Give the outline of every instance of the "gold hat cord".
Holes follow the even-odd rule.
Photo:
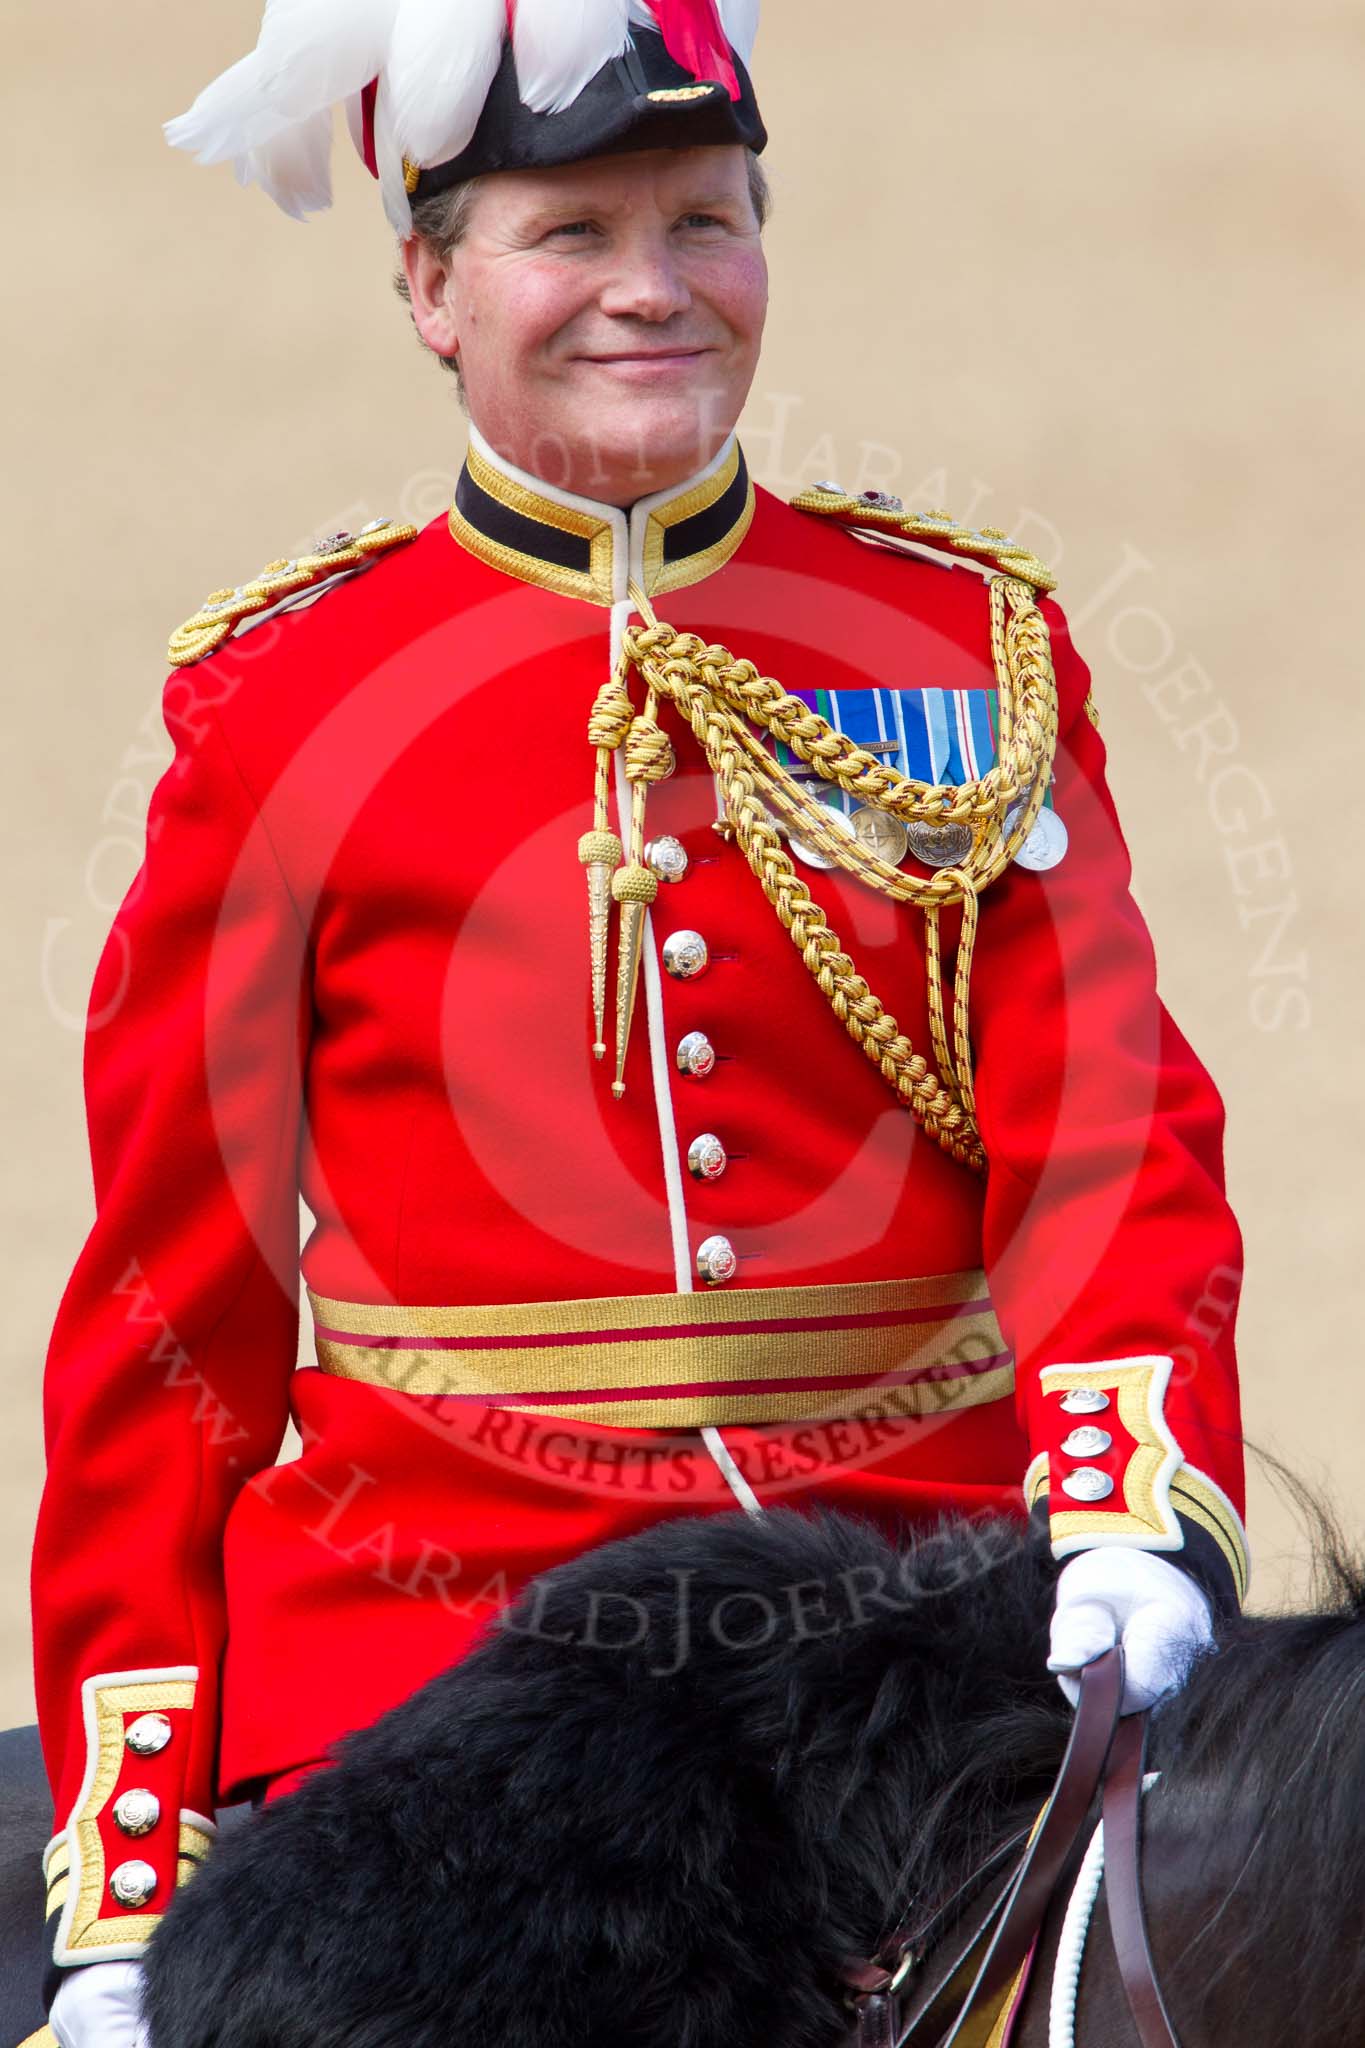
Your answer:
[[[597,753],[594,830],[581,839],[578,853],[588,869],[596,1057],[603,1055],[609,889],[622,908],[617,987],[617,1070],[612,1092],[621,1094],[646,911],[658,882],[644,862],[644,811],[648,785],[673,771],[672,747],[655,720],[660,696],[673,703],[690,726],[721,786],[729,820],[749,865],[835,1013],[902,1102],[947,1154],[981,1174],[987,1163],[977,1124],[967,1018],[980,892],[1003,873],[1034,824],[1051,778],[1058,728],[1058,704],[1047,626],[1028,584],[1006,574],[989,579],[992,658],[998,685],[997,759],[984,777],[961,785],[932,785],[902,774],[852,741],[748,661],[658,620],[638,585],[629,593],[645,624],[626,628],[618,669],[597,697],[588,736]],[[925,910],[927,998],[935,1074],[855,968],[781,843],[778,822],[881,893]],[[830,826],[827,808],[781,766],[753,731],[756,724],[849,794],[904,821],[968,826],[974,842],[962,862],[923,878],[888,865],[856,839]],[[630,857],[624,867],[607,808],[610,754],[623,743],[632,797]],[[944,1010],[938,912],[959,901],[964,906],[954,974],[951,1048]],[[644,714],[634,717],[626,679],[638,668],[648,692]],[[1004,813],[1023,796],[1013,831],[1003,833]]]

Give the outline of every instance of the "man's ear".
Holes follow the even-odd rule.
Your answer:
[[[458,351],[459,339],[456,319],[449,301],[449,266],[423,237],[411,235],[401,244],[401,257],[406,278],[414,323],[422,339],[433,352],[443,357],[454,357]]]

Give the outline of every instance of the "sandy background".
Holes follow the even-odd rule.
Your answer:
[[[1147,0],[1138,8],[1042,0],[1027,10],[771,0],[756,63],[776,191],[770,338],[741,434],[759,480],[785,493],[826,475],[1022,532],[1061,569],[1063,597],[1093,668],[1115,790],[1171,1006],[1229,1105],[1229,1173],[1249,1252],[1241,1327],[1248,1431],[1335,1491],[1365,1534],[1359,1335],[1365,1097],[1361,1076],[1359,584],[1365,177],[1359,118],[1365,15],[1342,0]],[[9,477],[3,508],[10,660],[4,865],[9,1004],[4,1192],[11,1306],[0,1364],[0,1725],[31,1719],[26,1562],[41,1473],[40,1372],[52,1314],[91,1217],[78,1028],[101,939],[140,855],[147,794],[170,750],[158,718],[165,637],[208,591],[336,526],[387,513],[425,520],[449,500],[464,440],[451,382],[425,360],[387,283],[391,244],[375,188],[339,139],[336,209],[305,227],[163,144],[159,126],[256,38],[257,0],[218,0],[198,9],[74,0],[12,26],[5,84]],[[1295,1529],[1254,1474],[1250,1524],[1262,1605],[1298,1585]],[[1198,715],[1241,776],[1242,817],[1213,809],[1190,726]],[[1180,707],[1158,686],[1181,668],[1201,696]]]

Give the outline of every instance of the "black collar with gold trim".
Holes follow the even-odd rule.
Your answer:
[[[449,516],[451,536],[478,558],[516,578],[606,607],[627,598],[630,581],[637,581],[650,597],[700,581],[727,562],[743,540],[754,514],[754,490],[739,443],[733,434],[712,463],[682,484],[637,501],[628,511],[564,492],[507,463],[471,428],[469,448]]]

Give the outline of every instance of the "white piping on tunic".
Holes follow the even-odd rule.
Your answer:
[[[681,1294],[694,1292],[689,1230],[680,1151],[673,1111],[660,971],[651,912],[645,911],[642,964],[651,1071],[660,1139],[676,1288]],[[712,1457],[737,1500],[749,1513],[763,1513],[763,1508],[715,1426],[703,1426],[700,1433]],[[630,845],[631,792],[621,749],[615,754],[615,778],[619,830],[623,846]],[[613,603],[611,615],[611,665],[615,667],[633,606],[628,596]],[[634,510],[631,516],[633,557],[638,545],[642,558],[644,518],[636,535]],[[621,580],[618,556],[617,588]]]
[[[668,1054],[662,1004],[662,993],[651,912],[646,910],[643,922],[642,970],[652,1079],[659,1130],[676,1286],[680,1294],[693,1292],[689,1232],[682,1167],[667,1068]],[[631,789],[625,773],[623,751],[619,748],[614,755],[619,828],[623,846],[630,844]]]

